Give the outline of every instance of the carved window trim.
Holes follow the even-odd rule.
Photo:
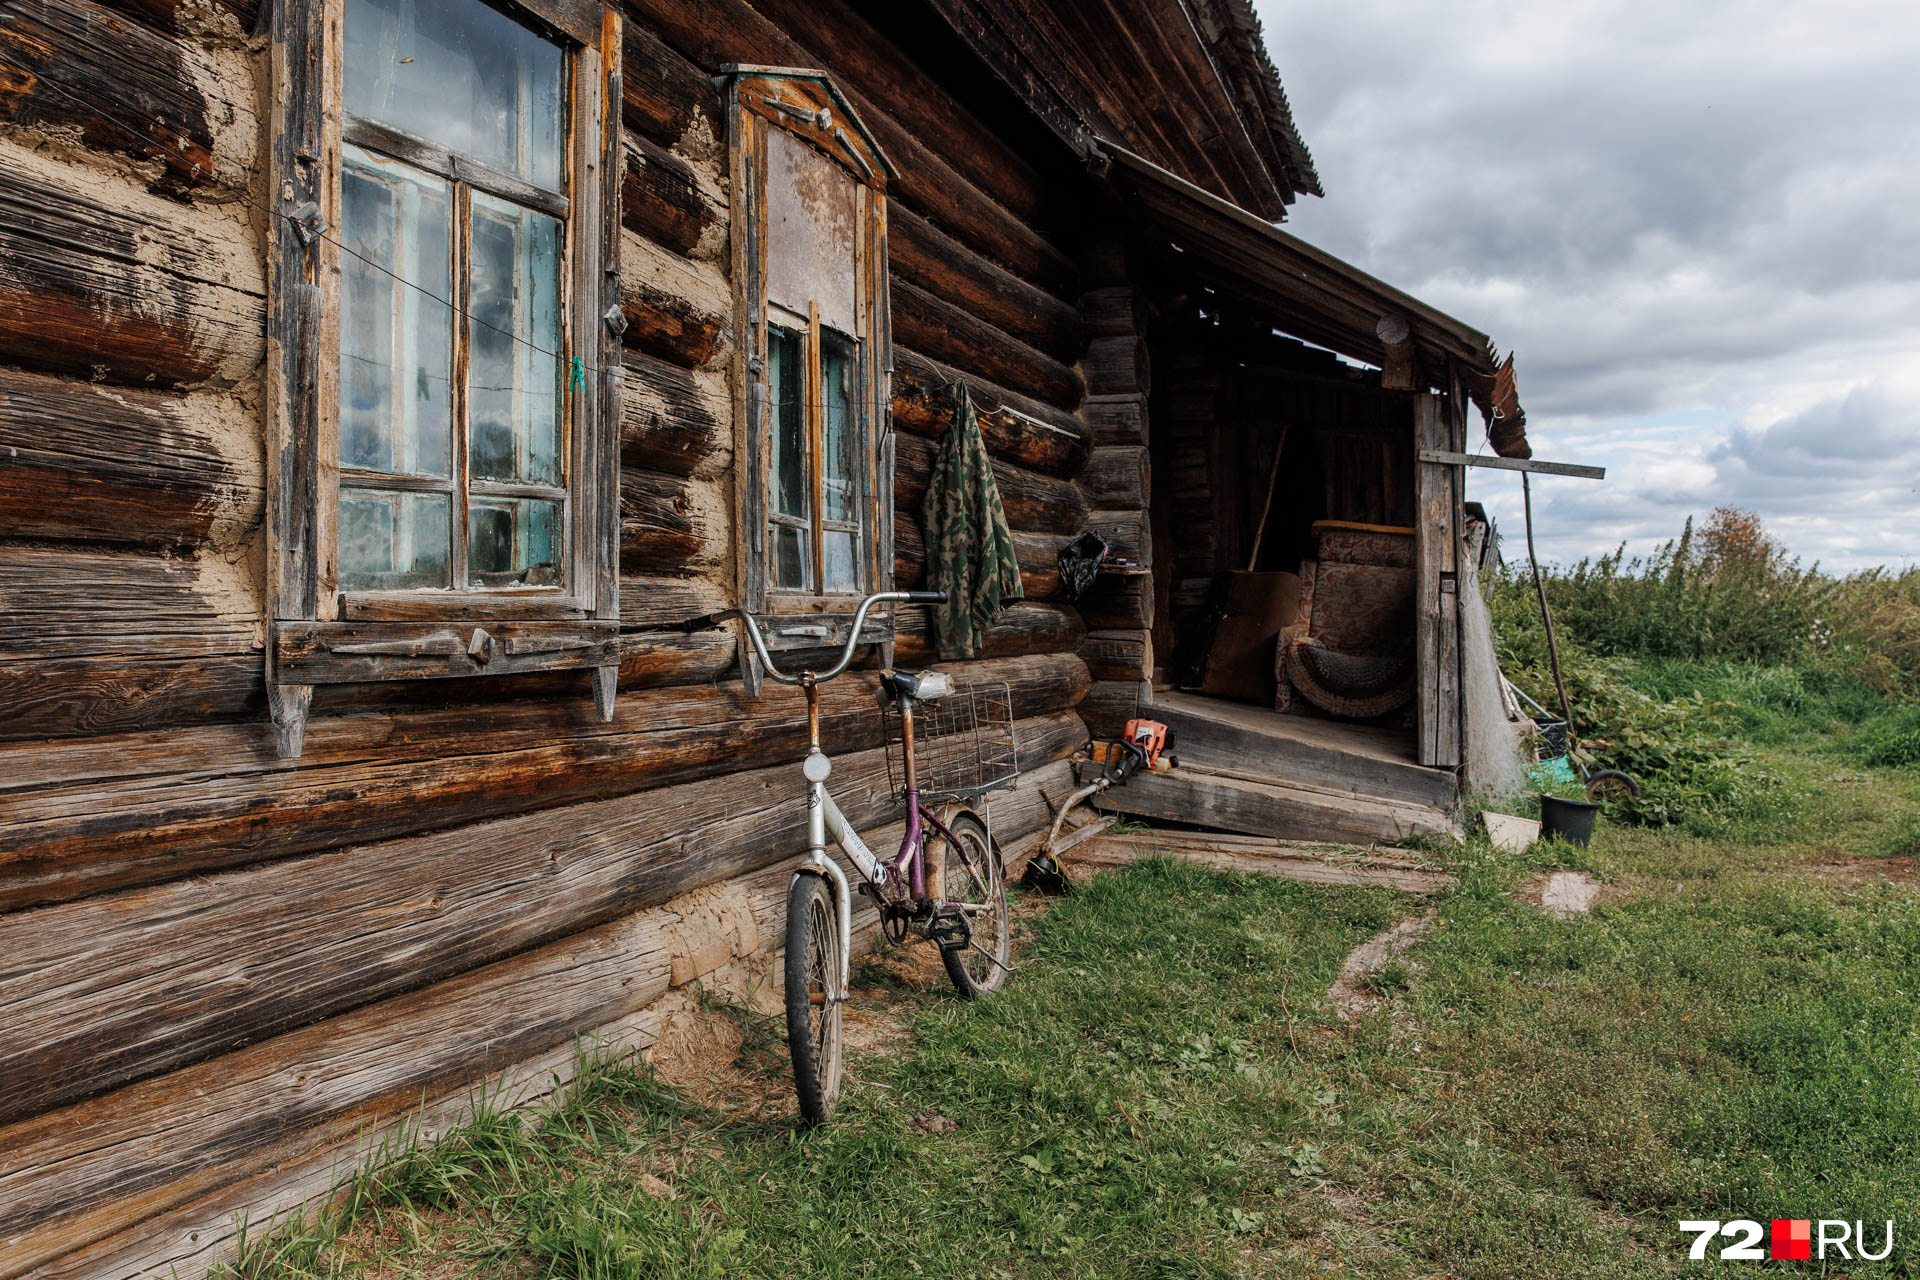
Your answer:
[[[892,359],[888,287],[886,187],[895,170],[826,72],[763,66],[728,66],[728,89],[736,327],[735,379],[745,392],[736,450],[737,573],[742,607],[758,615],[777,615],[768,637],[776,648],[811,648],[843,636],[861,592],[883,589],[893,576],[893,444],[890,416]],[[810,591],[779,590],[771,585],[768,561],[769,488],[772,444],[768,326],[806,330],[808,386],[816,384],[821,332],[817,314],[802,314],[795,302],[782,306],[768,300],[768,136],[778,129],[841,167],[851,177],[856,205],[854,298],[858,312],[858,430],[864,467],[863,536],[858,592],[822,593],[817,567]],[[889,633],[883,619],[869,624],[877,640]],[[815,469],[814,526],[822,524]]]
[[[445,678],[590,668],[599,715],[611,719],[618,667],[620,341],[620,14],[596,0],[494,0],[514,17],[565,45],[568,82],[568,351],[566,582],[560,588],[450,589],[341,595],[337,583],[339,284],[343,107],[344,0],[273,0],[270,57],[275,114],[270,158],[273,207],[269,256],[267,689],[279,755],[298,757],[315,684]]]

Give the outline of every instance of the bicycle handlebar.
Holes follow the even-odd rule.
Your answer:
[[[874,604],[888,602],[938,604],[947,601],[947,593],[938,591],[898,591],[871,594],[860,605],[839,659],[832,668],[823,673],[784,674],[774,664],[757,621],[751,613],[736,608],[690,620],[684,627],[689,632],[707,629],[734,618],[742,620],[753,647],[770,678],[783,684],[798,685],[810,677],[817,684],[837,677],[849,666],[858,647],[867,616]]]

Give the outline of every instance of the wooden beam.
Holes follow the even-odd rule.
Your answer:
[[[1419,452],[1419,460],[1424,463],[1458,466],[1465,466],[1601,480],[1605,478],[1606,468],[1582,465],[1461,453],[1443,450],[1424,449]]]

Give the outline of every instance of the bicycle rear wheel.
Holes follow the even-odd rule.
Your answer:
[[[820,875],[803,872],[795,876],[789,892],[785,962],[785,998],[789,1045],[801,1117],[812,1126],[826,1121],[839,1094],[843,1062],[841,1004],[831,995],[837,985],[841,960],[838,921],[830,887]]]
[[[971,936],[967,944],[941,947],[942,960],[957,992],[966,1000],[998,990],[1005,983],[1009,970],[1011,926],[1003,868],[985,827],[972,815],[961,815],[950,826],[961,848],[948,847],[943,837],[937,891],[943,902],[966,907]]]

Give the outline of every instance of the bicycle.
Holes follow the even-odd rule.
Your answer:
[[[999,989],[1008,977],[1011,927],[1002,866],[985,820],[964,805],[944,819],[923,802],[915,769],[915,710],[957,692],[945,673],[881,671],[881,691],[899,710],[907,829],[895,857],[884,862],[865,845],[826,789],[832,766],[821,748],[819,686],[841,675],[853,661],[870,609],[883,602],[943,604],[945,592],[882,592],[867,597],[859,607],[838,661],[826,671],[782,672],[774,662],[756,619],[745,611],[731,610],[695,620],[689,630],[738,618],[768,678],[805,690],[810,746],[801,768],[808,785],[808,853],[789,886],[784,991],[789,1044],[801,1114],[810,1126],[826,1121],[839,1095],[843,1063],[842,1012],[849,986],[852,906],[848,878],[826,850],[830,837],[866,879],[861,889],[877,903],[884,934],[901,942],[914,930],[936,944],[955,989],[964,1000]]]

